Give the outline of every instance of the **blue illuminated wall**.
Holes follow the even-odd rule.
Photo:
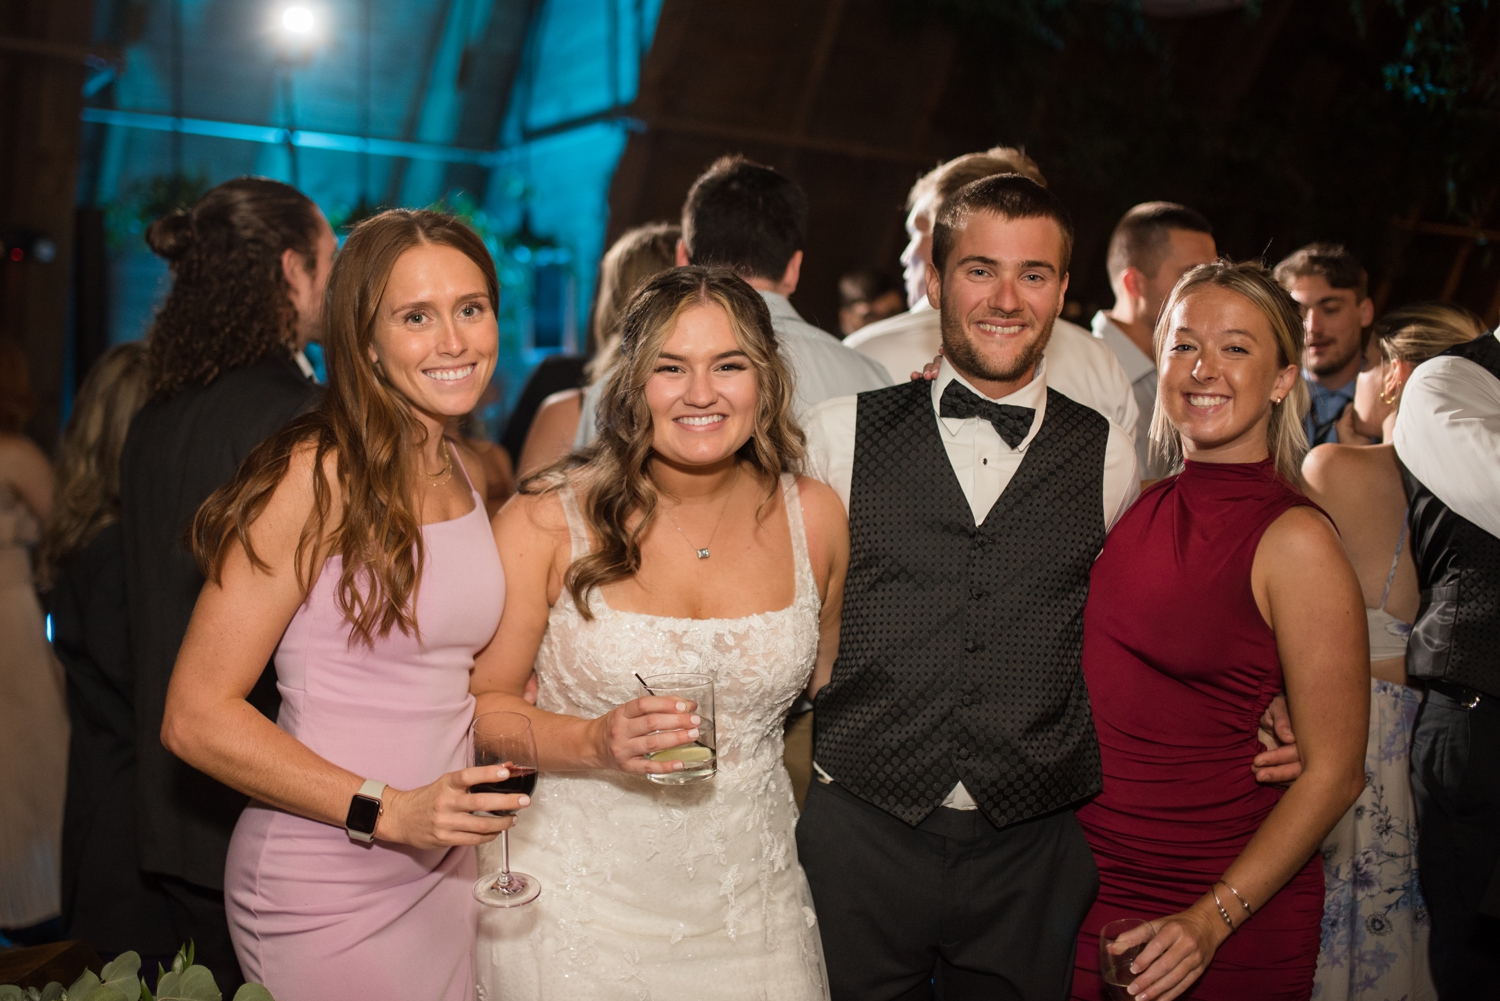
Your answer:
[[[241,174],[261,174],[296,184],[317,202],[336,225],[372,206],[424,206],[443,201],[469,217],[491,245],[502,275],[502,409],[514,400],[530,367],[546,353],[580,347],[607,223],[607,190],[631,123],[624,110],[636,95],[640,65],[653,35],[662,0],[325,0],[303,4],[315,13],[316,33],[305,42],[280,27],[286,3],[217,0],[100,0],[96,41],[123,52],[121,63],[99,68],[89,81],[79,202],[107,208],[110,240],[109,289],[111,340],[141,337],[166,286],[166,267],[143,247],[141,230],[165,192],[211,185]]]

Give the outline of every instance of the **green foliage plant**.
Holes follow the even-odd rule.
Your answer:
[[[177,951],[170,970],[158,966],[157,988],[153,994],[140,974],[141,957],[133,951],[124,952],[105,965],[98,975],[86,969],[68,988],[54,981],[41,988],[0,985],[0,1001],[224,1001],[212,974],[206,967],[194,964],[194,948],[191,942]],[[239,988],[231,1001],[274,1001],[270,992],[260,984],[246,984]]]

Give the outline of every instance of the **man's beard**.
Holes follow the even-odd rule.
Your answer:
[[[1056,316],[1050,318],[1037,336],[1007,365],[999,368],[970,342],[966,334],[963,318],[957,315],[949,297],[943,297],[940,311],[942,340],[944,355],[957,370],[967,377],[999,382],[1013,382],[1030,372],[1041,358],[1049,342]]]
[[[1361,348],[1357,345],[1337,358],[1321,362],[1315,366],[1309,366],[1309,370],[1317,377],[1324,378],[1335,375],[1347,367],[1354,358],[1360,354]]]

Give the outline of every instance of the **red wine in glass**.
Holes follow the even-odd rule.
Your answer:
[[[503,781],[478,783],[469,787],[468,791],[472,794],[491,793],[513,795],[522,794],[530,796],[535,789],[537,778],[537,768],[520,765],[511,762],[485,761],[476,761],[476,765],[502,765],[509,770],[509,777]],[[489,816],[507,816],[514,815],[516,811],[506,810],[497,811],[476,811]]]

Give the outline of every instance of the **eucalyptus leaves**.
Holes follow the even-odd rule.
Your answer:
[[[222,1001],[222,996],[209,969],[193,964],[194,950],[190,942],[177,953],[170,970],[158,969],[158,979],[154,995],[140,975],[141,960],[136,952],[125,952],[103,967],[100,976],[86,970],[69,988],[54,981],[40,990],[34,987],[23,989],[13,985],[0,986],[0,1001]],[[245,984],[235,994],[232,1001],[275,1001],[269,991],[259,984]]]

